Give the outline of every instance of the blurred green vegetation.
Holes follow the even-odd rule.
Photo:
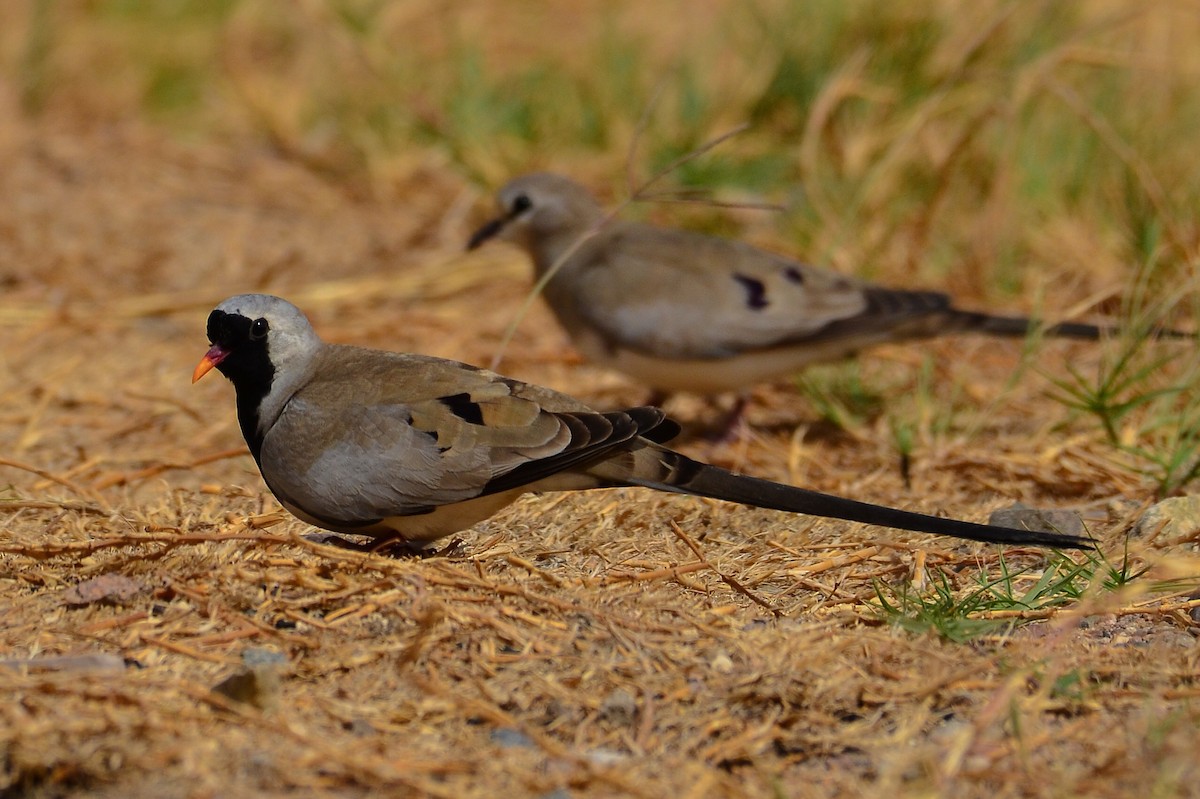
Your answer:
[[[1194,209],[1200,206],[1192,141],[1200,119],[1199,60],[1194,47],[1200,13],[1182,1],[1147,4],[978,2],[710,2],[692,12],[686,4],[581,3],[566,7],[354,0],[284,4],[255,0],[30,0],[24,22],[9,33],[4,62],[16,75],[25,109],[33,115],[72,106],[117,116],[140,115],[188,136],[253,131],[315,166],[343,175],[385,175],[417,147],[441,153],[467,177],[489,186],[534,165],[576,170],[618,193],[624,189],[625,157],[635,142],[634,173],[643,179],[723,132],[747,122],[749,130],[672,174],[674,186],[785,203],[780,232],[813,257],[852,262],[871,274],[898,264],[921,281],[933,282],[964,266],[989,272],[960,278],[969,287],[1018,293],[1026,289],[1028,265],[1037,261],[1026,232],[1054,219],[1073,219],[1081,237],[1103,230],[1109,270],[1152,258],[1169,270],[1193,256],[1197,238]]]

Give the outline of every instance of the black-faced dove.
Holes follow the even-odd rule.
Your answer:
[[[657,408],[645,407],[599,414],[569,396],[446,359],[323,343],[301,311],[281,298],[252,294],[229,298],[209,314],[206,332],[212,345],[194,372],[193,383],[215,367],[234,383],[239,426],[268,487],[288,510],[307,522],[332,531],[374,537],[380,544],[395,540],[416,548],[487,518],[525,492],[636,486],[721,499],[762,507],[994,543],[1030,544],[1068,548],[1091,548],[1087,538],[990,526],[886,508],[740,475],[690,459],[661,445],[679,431]]]

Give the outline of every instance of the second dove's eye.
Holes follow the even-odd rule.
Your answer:
[[[258,318],[252,323],[249,335],[252,340],[260,340],[266,337],[270,326],[265,318]]]
[[[512,205],[512,212],[514,215],[522,213],[532,207],[532,203],[528,196],[524,194],[521,194],[514,198]]]

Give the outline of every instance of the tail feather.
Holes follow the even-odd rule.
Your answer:
[[[1009,337],[1022,337],[1039,328],[1040,322],[1027,317],[1010,317],[950,308],[947,313],[943,332],[962,331]],[[1095,341],[1105,337],[1115,337],[1127,333],[1130,329],[1112,325],[1099,325],[1075,322],[1062,322],[1040,327],[1041,335],[1048,337]],[[1170,328],[1159,328],[1146,329],[1145,334],[1156,339],[1194,339],[1197,334]]]
[[[1000,336],[1023,337],[1038,328],[1038,321],[1025,317],[1007,317],[953,309],[951,323],[957,322],[963,325],[962,329]],[[1063,322],[1043,327],[1040,332],[1047,337],[1065,338],[1096,341],[1105,336],[1119,334],[1119,329],[1111,326],[1100,326],[1087,323]]]
[[[1033,545],[1069,549],[1095,549],[1089,539],[1077,536],[994,526],[926,515],[847,499],[738,474],[692,460],[671,450],[655,447],[659,470],[657,475],[645,477],[643,468],[628,483],[672,492],[697,495],[769,509],[837,519],[996,544]]]
[[[1128,329],[1119,326],[1072,322],[1063,322],[1044,326],[1038,321],[1028,317],[995,315],[955,308],[949,296],[939,292],[870,288],[865,291],[867,307],[859,317],[841,321],[841,325],[859,322],[873,324],[876,329],[887,328],[889,323],[900,337],[927,338],[958,332],[973,332],[1006,337],[1023,337],[1040,328],[1041,334],[1050,337],[1096,341],[1103,337],[1120,335]],[[1156,328],[1146,331],[1153,338],[1170,339],[1195,338],[1196,334],[1169,328]],[[827,332],[834,333],[839,330],[839,323],[833,323]]]

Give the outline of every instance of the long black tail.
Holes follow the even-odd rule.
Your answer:
[[[947,323],[948,328],[1008,337],[1023,337],[1038,328],[1039,323],[1031,318],[1001,316],[950,308]],[[1115,337],[1127,333],[1128,329],[1113,325],[1101,325],[1073,322],[1063,322],[1041,327],[1042,336],[1095,341],[1103,337]],[[1144,335],[1158,339],[1195,339],[1197,334],[1170,328],[1157,327],[1145,330]]]
[[[1089,539],[1076,536],[993,526],[931,516],[847,499],[738,474],[692,460],[676,452],[662,448],[657,451],[666,470],[661,482],[653,480],[632,480],[635,484],[667,491],[697,495],[769,509],[840,519],[906,530],[997,544],[1032,545],[1069,549],[1096,549]]]
[[[968,321],[964,329],[1000,336],[1022,337],[1028,335],[1039,324],[1028,317],[1009,317],[992,315],[955,309],[955,315]],[[1067,338],[1086,340],[1098,340],[1103,336],[1116,335],[1121,332],[1118,328],[1110,326],[1100,326],[1087,323],[1064,322],[1046,326],[1040,332],[1047,337]]]
[[[843,325],[864,322],[878,327],[888,327],[889,320],[893,329],[913,338],[932,337],[958,332],[973,332],[1006,337],[1023,337],[1039,327],[1039,321],[1027,317],[994,315],[987,313],[960,309],[954,306],[950,297],[940,292],[870,288],[865,291],[867,307],[860,316],[842,321]],[[1040,332],[1047,337],[1093,340],[1121,335],[1126,329],[1116,325],[1098,325],[1087,323],[1063,322],[1042,327]],[[1148,336],[1161,339],[1194,339],[1196,334],[1169,328],[1153,328],[1144,332]],[[833,333],[840,325],[835,322],[828,330]]]

